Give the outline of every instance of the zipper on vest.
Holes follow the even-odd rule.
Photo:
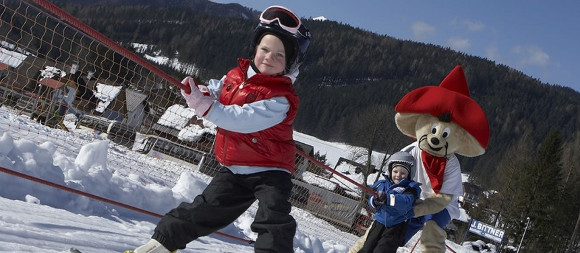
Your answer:
[[[238,87],[238,88],[233,90],[232,95],[229,96],[229,99],[228,104],[231,104],[232,101],[240,89],[244,88],[243,87],[246,83],[246,81],[243,81]]]
[[[227,160],[226,162],[226,156],[227,144],[229,136],[228,132],[225,132],[224,134],[223,151],[221,155],[222,155],[222,160],[224,164],[225,165],[229,165],[228,162]]]

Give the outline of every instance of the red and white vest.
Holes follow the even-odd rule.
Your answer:
[[[280,123],[272,127],[253,133],[240,133],[218,128],[215,141],[215,152],[218,162],[226,166],[231,165],[270,167],[284,168],[293,173],[295,162],[295,144],[293,138],[293,122],[297,112],[299,100],[290,78],[285,76],[271,76],[258,73],[246,80],[246,75],[251,62],[247,59],[238,59],[239,66],[234,68],[227,73],[219,99],[223,105],[241,105],[261,100],[282,96],[286,97],[290,105],[286,118]]]

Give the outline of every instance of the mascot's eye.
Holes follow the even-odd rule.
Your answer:
[[[443,131],[442,136],[443,138],[447,138],[451,133],[451,129],[449,128],[445,128]]]
[[[431,128],[431,132],[432,134],[436,134],[439,126],[437,125],[439,124],[433,124]]]

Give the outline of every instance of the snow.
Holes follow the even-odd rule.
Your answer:
[[[158,63],[156,64],[164,65],[168,64],[169,60],[169,58],[165,56],[157,56],[145,55],[145,58],[150,61],[153,62]]]
[[[42,79],[43,78],[54,78],[56,79],[61,78],[66,76],[67,74],[66,72],[55,67],[50,66],[46,66],[45,68],[40,70]]]
[[[342,164],[337,164],[341,157],[363,164],[365,163],[366,156],[360,156],[360,153],[364,151],[364,149],[346,144],[321,140],[315,137],[311,136],[295,131],[293,135],[294,140],[311,145],[314,149],[315,154],[318,150],[319,155],[326,155],[326,164],[330,167],[341,172],[348,171],[354,175],[354,167],[345,166]],[[378,165],[383,158],[385,154],[380,152],[374,151],[372,155],[372,164]]]
[[[138,53],[142,54],[144,58],[150,61],[160,65],[166,65],[184,74],[194,76],[198,76],[200,69],[194,64],[179,61],[177,58],[170,58],[166,56],[160,55],[162,54],[161,50],[155,50],[156,46],[152,45],[137,43],[131,43],[130,46]],[[173,56],[177,57],[179,56],[179,52],[175,52]],[[149,54],[150,51],[154,51],[152,53],[153,55]]]
[[[100,83],[97,83],[96,87],[96,91],[94,94],[99,100],[99,102],[96,109],[94,109],[98,112],[103,113],[110,103],[114,100],[121,90],[123,86],[113,86]]]
[[[26,58],[27,56],[23,54],[13,51],[7,50],[3,48],[0,48],[0,62],[4,63],[10,66],[15,68],[19,66]]]
[[[54,129],[38,124],[25,116],[18,115],[6,107],[0,107],[0,167],[8,169],[143,209],[162,215],[183,201],[190,201],[203,190],[211,178],[204,174],[188,169],[187,165],[156,159],[115,144],[87,129],[74,129],[74,116],[68,114],[66,123],[71,132]],[[0,252],[68,252],[72,246],[83,252],[122,252],[145,243],[153,233],[157,218],[95,200],[4,173],[0,174]],[[297,253],[305,252],[320,253],[324,252],[337,253],[346,252],[358,237],[340,231],[328,223],[298,208],[293,208],[291,213],[298,222],[298,230],[294,239],[294,248]],[[183,252],[253,252],[252,246],[240,241],[213,234],[191,242]],[[253,206],[233,223],[220,232],[242,238],[254,240],[257,236],[249,229],[257,209]],[[455,252],[474,252],[467,248],[448,242]],[[306,135],[296,133],[305,142],[311,144]],[[399,252],[409,252],[411,246],[399,249]]]
[[[323,16],[319,16],[319,17],[312,18],[313,20],[320,21],[327,21],[328,19],[327,18]]]

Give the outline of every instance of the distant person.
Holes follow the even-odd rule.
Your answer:
[[[236,67],[231,70],[220,80],[210,80],[208,86],[198,85],[192,77],[186,77],[181,83],[191,86],[191,93],[181,92],[188,105],[195,113],[218,126],[214,147],[217,161],[222,165],[217,174],[202,193],[195,198],[192,203],[182,203],[167,213],[158,223],[151,240],[133,251],[137,253],[165,253],[185,248],[188,243],[202,236],[206,236],[232,223],[257,200],[259,204],[251,229],[258,235],[254,247],[255,252],[293,252],[293,240],[297,225],[295,219],[290,215],[291,207],[289,200],[293,186],[291,179],[295,163],[295,145],[293,139],[293,122],[297,112],[299,99],[293,86],[310,41],[310,34],[296,15],[283,6],[270,6],[262,12],[251,43],[251,59],[239,59]]]
[[[75,82],[77,86],[76,99],[82,101],[80,109],[84,111],[90,111],[96,109],[99,100],[94,94],[93,90],[89,88],[87,83],[82,76],[84,74],[80,71],[71,74],[71,79]],[[89,77],[87,74],[87,79]]]
[[[349,253],[395,253],[400,245],[403,247],[407,228],[407,220],[411,219],[413,215],[411,211],[416,200],[419,196],[421,191],[418,183],[410,180],[415,160],[413,156],[406,152],[400,151],[391,156],[387,162],[387,173],[382,175],[386,178],[376,182],[371,188],[377,190],[377,196],[370,196],[368,202],[370,206],[376,210],[374,217],[375,220],[364,235],[350,248]]]

